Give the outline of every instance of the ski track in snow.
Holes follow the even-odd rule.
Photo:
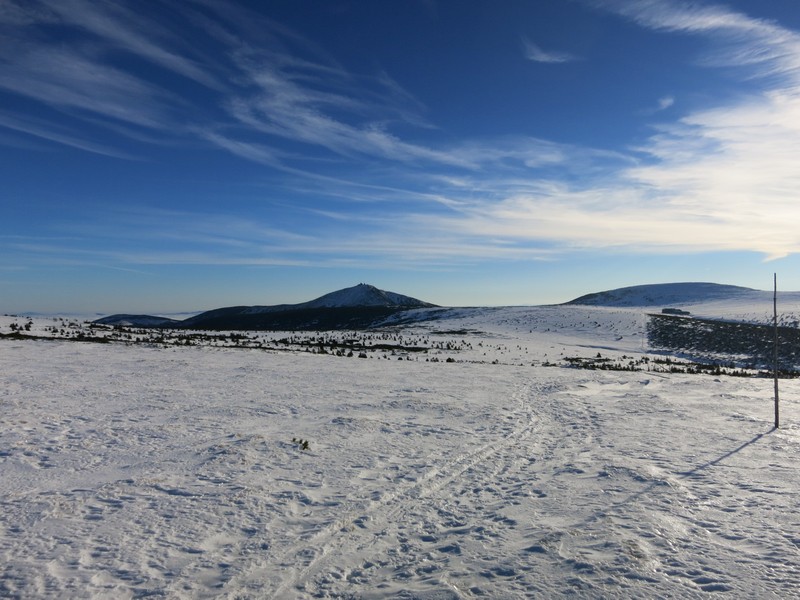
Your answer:
[[[0,340],[0,481],[0,596],[7,598],[418,598],[422,599],[563,597],[610,598],[800,597],[800,524],[795,503],[800,489],[798,381],[782,381],[784,427],[771,432],[771,380],[632,372],[595,372],[530,366],[530,350],[553,355],[564,341],[519,332],[526,319],[509,310],[501,347],[481,335],[485,363],[420,363],[202,348],[165,349],[131,346]],[[584,346],[597,347],[596,323],[587,320],[569,333]],[[624,330],[630,348],[639,342],[636,331]],[[309,440],[306,452],[292,438]],[[552,310],[566,320],[568,309]]]
[[[498,501],[501,494],[513,501],[527,483],[518,476],[509,477],[517,461],[534,461],[532,457],[519,457],[519,449],[525,446],[535,429],[525,391],[514,393],[516,403],[495,426],[482,429],[466,450],[456,452],[451,456],[439,457],[414,480],[389,493],[376,492],[372,501],[362,510],[346,516],[310,541],[316,553],[301,570],[279,587],[278,595],[294,587],[310,589],[317,596],[323,588],[326,595],[343,586],[335,595],[343,594],[352,582],[369,582],[372,578],[405,580],[419,577],[424,581],[438,582],[441,571],[451,563],[450,555],[460,555],[462,540],[471,535],[485,541],[500,535],[496,527],[509,524],[509,519],[499,512],[491,511],[482,515],[485,525],[476,525],[473,515],[466,516],[459,508],[459,498],[485,496],[490,498],[474,498],[484,504],[489,500]],[[304,545],[289,552],[289,565],[303,564]],[[358,563],[342,567],[342,557],[345,553],[358,556]],[[502,474],[511,480],[505,489],[498,488],[498,479]],[[380,586],[391,587],[386,580]]]

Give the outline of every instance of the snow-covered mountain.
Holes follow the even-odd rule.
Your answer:
[[[157,327],[211,329],[245,329],[266,330],[367,328],[400,311],[422,308],[432,308],[436,305],[394,292],[386,291],[365,283],[329,293],[308,302],[267,306],[239,306],[219,308],[204,312],[181,321],[160,318],[147,315],[114,315],[96,320],[98,324],[144,327]]]
[[[363,283],[354,286],[326,294],[314,300],[293,307],[298,308],[332,308],[366,306],[377,306],[399,308],[413,308],[434,307],[435,305],[407,296],[392,292],[381,290],[374,286]]]
[[[642,307],[695,304],[723,300],[744,299],[763,296],[766,292],[743,287],[703,282],[684,282],[680,283],[672,283],[632,286],[588,294],[566,303],[571,304],[594,306],[621,307]]]
[[[360,282],[358,285],[328,293],[310,301],[296,304],[287,304],[264,306],[234,307],[242,310],[242,314],[256,314],[315,309],[342,308],[377,307],[395,309],[403,309],[435,307],[436,305],[394,292],[382,290],[372,285]],[[212,312],[231,309],[216,309]],[[203,317],[204,313],[196,317]]]
[[[302,330],[366,329],[378,326],[404,324],[454,318],[463,313],[464,308],[443,308],[405,295],[383,290],[368,284],[360,284],[329,293],[310,301],[296,304],[240,306],[218,308],[192,316],[182,321],[146,315],[114,315],[94,321],[101,324],[126,326],[209,329]],[[568,302],[563,306],[586,306],[616,308],[641,308],[690,307],[692,315],[752,322],[766,322],[772,314],[772,292],[736,286],[702,282],[685,282],[632,286],[588,294]],[[800,319],[800,292],[779,292],[779,303],[783,324],[791,324]]]

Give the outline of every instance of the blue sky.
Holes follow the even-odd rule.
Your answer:
[[[70,0],[0,0],[0,312],[187,312],[229,305],[298,302],[362,282],[444,305],[536,304],[566,301],[581,294],[628,285],[680,281],[710,281],[768,289],[776,271],[782,288],[800,290],[800,11],[795,0],[709,2],[658,0],[406,0],[134,1]]]

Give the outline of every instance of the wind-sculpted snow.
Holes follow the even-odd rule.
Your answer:
[[[772,380],[642,372],[606,372],[544,366],[561,355],[643,353],[641,315],[621,310],[556,307],[545,309],[470,310],[408,329],[404,335],[432,348],[428,353],[377,350],[364,359],[305,350],[277,350],[240,346],[92,343],[0,338],[0,482],[0,597],[9,598],[601,598],[700,598],[714,592],[737,598],[788,598],[800,595],[800,521],[795,518],[800,479],[799,381],[781,381],[783,426],[772,431]]]

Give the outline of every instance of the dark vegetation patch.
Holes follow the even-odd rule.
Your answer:
[[[718,360],[723,357],[741,367],[752,369],[772,369],[774,364],[775,340],[775,329],[773,325],[714,320],[659,314],[649,314],[647,325],[647,338],[651,348],[676,353],[688,354],[709,361]],[[795,372],[800,364],[800,328],[778,327],[778,369],[787,373]]]
[[[463,335],[481,336],[486,334],[479,330],[462,328],[463,329],[442,330],[437,333],[444,335],[458,335],[465,336]]]
[[[597,357],[566,357],[562,360],[568,367],[592,370],[638,372],[685,374],[744,377],[765,376],[772,376],[771,372],[761,371],[737,366],[732,363],[700,362],[669,357],[643,357],[637,358],[625,356],[618,358],[601,357],[598,353]],[[800,374],[792,372],[784,372],[782,377],[793,377]],[[554,363],[549,363],[545,366],[559,366]]]
[[[396,330],[325,330],[305,331],[297,329],[278,333],[236,330],[191,330],[157,327],[138,327],[53,319],[54,324],[47,326],[38,334],[31,329],[32,321],[24,324],[12,323],[9,327],[11,333],[0,333],[0,339],[25,340],[56,340],[154,346],[166,348],[195,346],[252,350],[299,352],[347,357],[405,360],[422,360],[432,362],[456,362],[452,355],[472,349],[472,344],[465,340],[443,338],[438,334],[405,334]]]
[[[215,330],[280,331],[318,331],[364,329],[371,329],[391,316],[406,309],[378,306],[362,306],[356,307],[318,308],[261,312],[248,312],[248,307],[237,307],[212,311],[199,318],[188,319],[185,323],[173,324],[168,327]]]

